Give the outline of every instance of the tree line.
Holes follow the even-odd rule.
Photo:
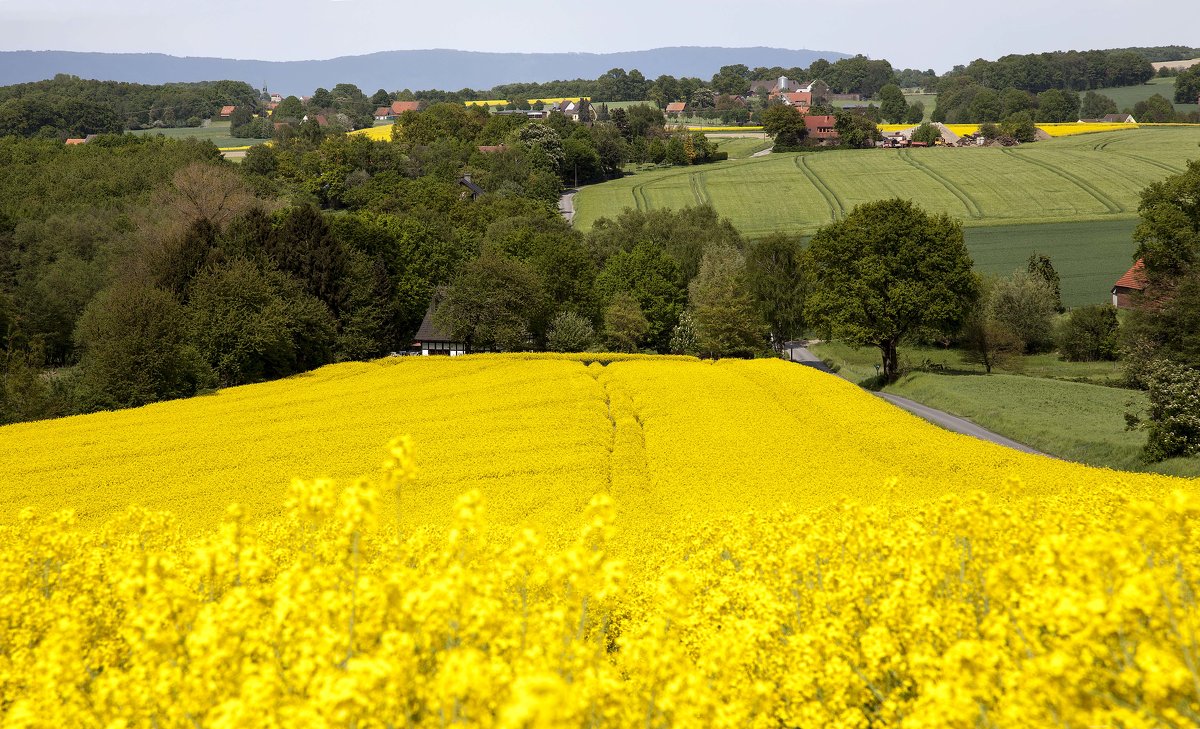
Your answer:
[[[246,83],[233,81],[216,81],[154,85],[92,80],[61,74],[50,80],[0,87],[0,137],[9,135],[60,139],[143,128],[199,126],[203,119],[215,117],[223,105],[235,105],[255,109],[260,94]]]

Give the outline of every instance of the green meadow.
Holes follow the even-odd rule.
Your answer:
[[[237,138],[230,136],[230,123],[226,121],[214,121],[207,127],[190,127],[137,130],[129,132],[138,135],[160,135],[177,139],[191,138],[210,141],[219,148],[247,146],[260,144],[267,140],[261,139]]]
[[[575,197],[575,226],[587,231],[598,218],[616,216],[624,209],[678,208],[708,203],[750,238],[780,231],[808,236],[821,226],[845,216],[856,204],[898,196],[914,200],[930,211],[943,212],[964,221],[969,246],[982,272],[1009,274],[1035,251],[1051,255],[1062,276],[1064,303],[1070,306],[1107,300],[1112,282],[1130,265],[1133,246],[1129,236],[1135,224],[1140,191],[1151,183],[1183,171],[1188,159],[1200,158],[1200,126],[1147,128],[1065,137],[1014,148],[942,148],[899,150],[848,150],[776,154],[688,168],[664,168],[641,171],[618,180],[583,188]]]

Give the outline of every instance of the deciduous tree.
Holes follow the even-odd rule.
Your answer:
[[[904,338],[922,331],[950,336],[959,330],[978,294],[978,286],[963,236],[961,223],[944,214],[931,215],[909,200],[891,199],[856,206],[845,219],[820,228],[808,248],[814,265],[816,288],[808,302],[814,317],[827,323],[835,333],[853,344],[876,346],[881,352],[884,378],[894,380],[898,371],[898,346]]]

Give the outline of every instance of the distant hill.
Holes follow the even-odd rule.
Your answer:
[[[271,90],[286,94],[308,94],[318,87],[330,88],[338,83],[353,83],[369,94],[378,89],[488,89],[499,84],[583,78],[593,79],[613,68],[637,69],[650,78],[663,74],[709,78],[724,65],[741,63],[751,67],[806,67],[819,57],[832,61],[847,57],[845,53],[771,48],[673,47],[648,50],[602,54],[584,53],[490,53],[440,49],[392,51],[322,60],[280,62],[143,54],[92,53],[60,51],[0,51],[0,86],[42,80],[63,73],[84,78],[154,84],[225,79],[243,81],[260,88],[264,81]]]

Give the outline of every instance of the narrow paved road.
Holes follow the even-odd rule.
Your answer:
[[[969,420],[930,407],[909,399],[889,393],[876,392],[874,394],[894,405],[945,429],[1034,455],[1048,455],[1023,444],[988,430]],[[833,374],[832,370],[818,357],[805,347],[803,342],[795,341],[785,343],[785,351],[791,361]]]
[[[558,208],[560,213],[564,218],[568,224],[573,224],[573,220],[575,212],[573,200],[577,190],[573,189],[568,189],[561,195]]]

